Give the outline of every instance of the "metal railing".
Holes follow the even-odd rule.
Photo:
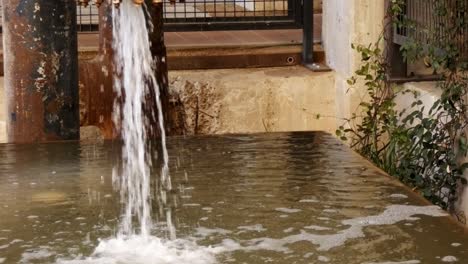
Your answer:
[[[412,42],[418,44],[424,49],[428,46],[437,47],[438,44],[445,46],[448,42],[458,51],[458,55],[464,60],[468,60],[468,27],[461,28],[457,31],[452,30],[454,23],[468,23],[468,2],[453,0],[446,0],[442,1],[436,0],[407,0],[403,9],[403,13],[398,19],[405,22],[405,26],[395,27],[392,36],[394,48],[393,55],[392,69],[400,68],[398,75],[404,77],[407,65],[399,48]],[[444,16],[438,13],[444,10]]]
[[[468,26],[462,30],[453,34],[453,32],[449,32],[449,27],[459,19],[464,20],[464,23],[468,23],[468,4],[464,2],[455,0],[447,0],[443,1],[433,0],[406,0],[405,15],[401,18],[408,22],[409,26],[396,28],[394,32],[394,41],[396,44],[403,45],[408,41],[414,41],[423,45],[430,43],[434,43],[445,40],[454,41],[454,43],[460,53],[460,56],[468,58]],[[447,14],[443,16],[437,14],[441,8],[447,11]]]
[[[429,50],[429,47],[435,48],[436,52],[444,52],[443,47],[446,47],[448,42],[458,52],[458,56],[463,60],[468,60],[468,27],[461,28],[457,31],[453,31],[454,23],[468,23],[468,2],[464,1],[450,0],[405,0],[405,4],[403,7],[403,14],[396,18],[403,22],[401,26],[394,26],[387,34],[389,41],[387,45],[390,67],[389,76],[391,80],[398,82],[402,82],[410,80],[415,81],[436,80],[439,76],[421,72],[429,72],[431,69],[421,70],[424,68],[419,68],[418,73],[408,71],[410,64],[407,62],[401,49],[402,46],[416,44],[426,51],[434,51],[434,49]],[[387,0],[387,6],[390,5],[391,0]],[[446,11],[442,16],[441,10]],[[440,45],[440,49],[436,50],[438,45]],[[413,69],[415,64],[411,63]]]
[[[77,7],[77,21],[78,31],[83,32],[95,32],[99,30],[99,13],[97,7],[93,5],[89,5],[88,7],[84,7],[80,6]]]
[[[164,9],[165,31],[220,30],[264,29],[296,28],[300,28],[302,24],[302,5],[300,0],[187,0],[183,2],[171,5],[168,1],[164,3]]]
[[[243,30],[266,29],[303,29],[304,35],[303,48],[303,63],[307,65],[313,65],[314,60],[313,55],[313,4],[314,0],[179,0],[175,4],[170,2],[170,0],[164,0],[164,19],[165,31],[197,31],[220,30]],[[98,10],[95,6],[91,5],[87,7],[77,7],[77,17],[78,31],[83,32],[97,32],[99,29],[99,19]],[[1,20],[1,0],[0,3],[0,34],[2,29]]]
[[[301,28],[302,22],[302,0],[187,0],[175,3],[172,3],[168,0],[164,0],[164,13],[165,31],[196,31],[217,30],[272,29]],[[81,32],[93,32],[98,31],[98,24],[99,20],[97,7],[90,5],[87,7],[77,7],[77,16],[78,30]],[[1,2],[0,0],[0,30],[1,28]]]

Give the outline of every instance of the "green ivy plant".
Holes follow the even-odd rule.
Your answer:
[[[336,132],[337,136],[350,143],[354,149],[391,175],[396,177],[435,204],[457,215],[462,215],[454,209],[459,193],[459,187],[467,183],[463,175],[467,164],[462,162],[468,153],[468,147],[466,131],[468,124],[466,99],[468,91],[468,79],[466,58],[462,58],[456,42],[462,32],[466,32],[468,14],[455,12],[442,0],[427,0],[433,2],[437,15],[445,18],[448,23],[444,25],[443,35],[440,33],[441,27],[435,29],[424,44],[411,39],[403,46],[401,51],[408,62],[423,58],[432,64],[434,72],[440,73],[441,79],[437,85],[442,91],[442,97],[427,109],[416,93],[392,84],[388,79],[389,64],[385,52],[380,48],[385,40],[383,33],[377,42],[369,45],[352,45],[353,49],[360,54],[362,63],[360,67],[348,81],[348,85],[365,84],[368,99],[360,103],[358,114],[353,114]],[[392,0],[387,15],[392,17],[393,27],[417,28],[417,21],[410,21],[403,15],[405,0]],[[411,108],[401,111],[396,111],[395,97],[408,93],[414,98]],[[467,4],[465,0],[456,0],[457,10],[466,10]],[[458,218],[463,221],[463,217]]]

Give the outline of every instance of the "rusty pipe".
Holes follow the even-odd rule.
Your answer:
[[[48,0],[3,0],[4,23],[3,27],[5,75],[5,86],[7,110],[7,133],[9,142],[18,143],[39,142],[59,140],[74,140],[79,139],[78,70],[76,11],[76,5],[75,0],[52,1]]]

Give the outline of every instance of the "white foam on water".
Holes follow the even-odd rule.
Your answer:
[[[322,256],[318,256],[318,260],[322,262],[330,262],[330,259],[328,257]]]
[[[186,203],[188,204],[183,204],[184,207],[200,207],[201,205],[200,204],[192,203]]]
[[[382,262],[367,262],[361,264],[418,264],[422,262],[418,260],[408,260],[410,261],[392,262],[394,261]]]
[[[5,262],[6,258],[1,258],[0,256],[0,264]]]
[[[275,239],[266,237],[236,242],[231,241],[229,247],[223,243],[218,246],[226,251],[233,250],[254,251],[261,250],[274,251],[286,253],[290,252],[288,245],[300,242],[309,242],[318,246],[316,250],[323,251],[327,251],[344,245],[348,240],[365,237],[364,228],[370,226],[375,226],[392,225],[410,219],[414,219],[414,215],[422,215],[434,217],[443,217],[448,215],[443,210],[436,206],[420,206],[398,205],[392,205],[387,207],[385,211],[378,215],[355,218],[341,221],[342,224],[349,227],[334,234],[315,234],[309,233],[303,230],[297,234]]]
[[[392,194],[388,197],[398,199],[407,199],[408,197],[407,195],[401,194]]]
[[[254,225],[246,226],[240,226],[237,228],[244,231],[248,231],[261,232],[267,231],[267,229],[262,226],[264,225],[258,224]]]
[[[34,261],[43,259],[48,258],[54,255],[55,253],[56,252],[52,252],[45,248],[42,248],[35,251],[29,252],[24,252],[21,257],[21,259],[19,263],[31,263]]]
[[[291,214],[292,213],[297,213],[303,211],[299,209],[287,208],[276,208],[275,210],[279,212]]]
[[[197,229],[196,227],[196,232],[195,236],[201,237],[204,238],[217,234],[224,235],[231,234],[232,232],[228,230],[219,228],[212,228],[214,229],[202,227],[198,227]]]
[[[459,247],[463,244],[459,243],[452,243],[451,246],[455,247]]]
[[[314,230],[319,231],[331,230],[331,228],[319,226],[314,225],[303,227],[306,229]]]
[[[458,260],[459,259],[454,256],[446,256],[442,258],[442,262],[452,263],[453,262],[457,262]]]
[[[121,238],[117,238],[101,241],[99,245],[90,257],[84,257],[71,260],[59,259],[56,264],[119,264],[123,263],[142,264],[211,264],[217,262],[215,255],[219,252],[223,252],[224,248],[206,247],[199,246],[193,241],[177,239],[164,241],[159,238],[152,236],[147,237],[139,236],[131,236],[125,239]]]
[[[302,203],[319,203],[319,201],[315,199],[303,199],[298,202]]]

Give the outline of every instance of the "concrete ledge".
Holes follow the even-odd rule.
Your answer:
[[[334,72],[315,73],[301,66],[288,67],[245,69],[180,71],[171,71],[169,75],[171,83],[170,90],[173,96],[179,97],[185,113],[186,128],[189,134],[213,134],[238,133],[300,131],[321,130],[332,132],[336,130],[334,76]]]
[[[211,134],[298,131],[324,130],[333,133],[336,129],[336,109],[334,84],[335,77],[333,72],[315,73],[301,66],[288,67],[243,69],[204,70],[188,71],[169,71],[170,91],[173,98],[178,98],[188,134]],[[5,112],[0,111],[0,142],[5,142],[6,138],[5,127]],[[3,78],[0,78],[0,109],[4,109]],[[96,133],[91,130],[89,134],[91,138]]]
[[[412,91],[418,94],[418,99],[422,101],[425,108],[427,114],[430,109],[437,100],[440,99],[442,93],[441,89],[437,87],[437,82],[411,82],[403,84],[403,89]],[[396,110],[401,111],[407,108],[407,113],[410,113],[411,108],[411,104],[414,102],[415,98],[413,93],[408,93],[406,94],[400,94],[396,99]]]

